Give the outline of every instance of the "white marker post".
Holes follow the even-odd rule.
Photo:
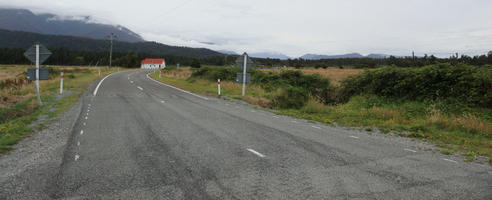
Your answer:
[[[221,94],[221,83],[219,78],[218,80],[218,96],[222,95]]]
[[[246,79],[246,73],[247,63],[247,59],[248,57],[246,53],[244,53],[244,57],[243,70],[243,81],[242,92],[242,96],[245,96]]]
[[[101,69],[99,67],[98,72],[98,76],[101,76]]]
[[[63,84],[64,72],[61,72],[60,88],[60,96],[63,92]]]
[[[159,79],[161,79],[161,69],[159,69]]]
[[[42,102],[40,96],[39,87],[39,64],[40,66],[39,57],[39,44],[36,44],[36,63],[35,61],[36,68],[36,72],[35,74],[36,78],[35,82],[37,98],[39,106],[40,105],[42,105]]]

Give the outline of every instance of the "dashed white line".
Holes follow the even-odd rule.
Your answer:
[[[166,102],[162,100],[161,103],[165,103]]]
[[[417,151],[409,149],[405,149],[403,150],[411,152],[416,153]]]
[[[319,129],[323,129],[321,127],[315,126],[311,126],[314,128]]]
[[[266,156],[252,149],[248,148],[247,150],[256,155],[263,158],[264,157]]]
[[[82,129],[80,132],[80,135],[83,135],[84,131]]]
[[[143,90],[143,88],[139,86],[137,86],[138,89]]]
[[[86,116],[85,119],[86,120],[89,118]]]
[[[77,142],[77,146],[80,146],[80,142]]]
[[[135,83],[133,82],[135,81],[130,81],[131,84]]]
[[[271,116],[274,118],[280,118],[277,116]]]
[[[89,108],[91,105],[92,104],[88,104]]]
[[[86,122],[84,122],[83,125],[86,126]]]
[[[359,139],[359,137],[353,136],[349,136],[349,137],[357,139]]]
[[[459,162],[452,160],[444,158],[443,160],[450,162],[457,163]]]
[[[257,111],[253,110],[251,110],[252,113],[253,111],[253,113]]]
[[[290,122],[295,123],[300,123],[298,122],[293,120]]]
[[[78,155],[79,154],[75,155],[75,161],[76,161],[81,157]]]

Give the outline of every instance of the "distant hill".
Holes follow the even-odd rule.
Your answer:
[[[310,54],[306,54],[300,57],[300,58],[308,60],[312,60],[329,59],[346,58],[363,58],[364,56],[358,53],[349,53],[351,54],[333,55],[328,55]]]
[[[233,51],[223,50],[219,50],[217,51],[223,54],[230,55],[239,55],[239,54]]]
[[[383,54],[370,54],[365,57],[379,59],[385,58],[389,58],[390,56],[391,55]]]
[[[131,42],[141,42],[145,41],[141,36],[122,26],[118,25],[111,25],[94,22],[92,18],[88,16],[59,16],[52,14],[39,14],[37,15],[26,9],[14,9],[0,8],[0,29],[38,33],[45,34],[74,36],[98,39],[105,39],[111,33],[115,33],[117,36],[116,40]]]
[[[277,59],[286,60],[291,58],[283,54],[279,53],[263,52],[259,52],[261,53],[249,53],[249,56],[256,58],[268,58]]]
[[[109,42],[110,41],[70,36],[50,35],[18,31],[2,30],[0,28],[0,47],[17,48],[22,48],[26,49],[33,45],[35,42],[39,42],[47,47],[65,48],[78,51],[109,51]],[[195,48],[171,46],[155,42],[139,42],[133,43],[127,42],[115,41],[113,47],[113,51],[118,52],[137,52],[161,55],[167,55],[202,58],[206,57],[223,55],[221,53],[213,51],[209,49],[201,48]]]

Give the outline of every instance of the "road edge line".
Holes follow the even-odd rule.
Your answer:
[[[194,96],[205,100],[209,100],[208,98],[201,96],[185,90],[169,85],[158,81],[150,77],[150,76],[148,75],[152,73],[148,73],[147,75],[146,73],[147,78],[155,82],[160,84],[177,90]]]
[[[114,74],[119,73],[120,73],[120,72],[117,72],[109,74],[102,79],[101,80],[96,87],[93,93],[93,96],[96,96],[99,88],[102,84],[105,79]],[[123,72],[125,71],[120,71]]]

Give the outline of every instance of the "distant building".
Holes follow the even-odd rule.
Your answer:
[[[165,60],[163,59],[152,59],[149,58],[142,60],[141,64],[141,68],[144,69],[162,69],[166,67]]]

